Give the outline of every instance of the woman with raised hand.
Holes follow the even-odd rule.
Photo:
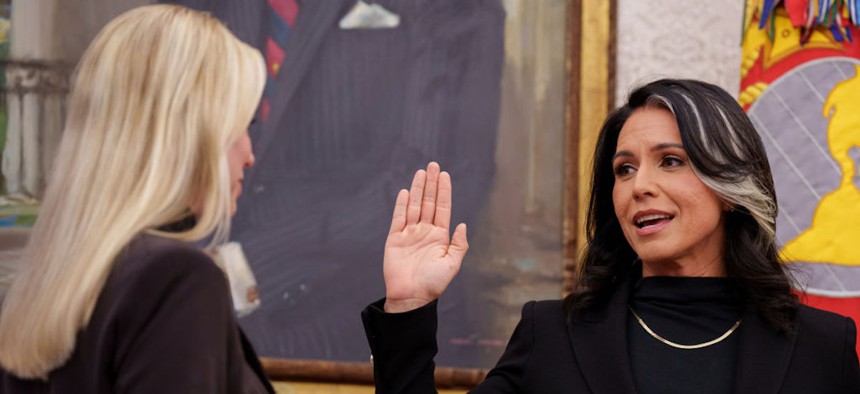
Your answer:
[[[523,307],[522,318],[497,364],[473,393],[860,393],[860,366],[856,351],[856,326],[849,318],[798,304],[786,266],[782,264],[774,236],[778,204],[764,147],[752,124],[732,97],[716,86],[692,80],[660,80],[634,90],[625,105],[611,114],[603,126],[596,146],[587,224],[587,244],[580,261],[581,271],[574,291],[563,300],[530,302]],[[373,356],[377,393],[434,393],[436,301],[457,272],[467,247],[464,227],[458,227],[450,242],[447,235],[451,208],[450,178],[431,163],[427,170],[417,172],[411,189],[398,195],[384,261],[386,298],[368,306],[362,315]]]
[[[110,22],[93,41],[78,65],[68,106],[69,110],[58,154],[39,215],[22,258],[19,273],[7,293],[0,315],[0,393],[274,393],[234,318],[226,277],[208,254],[193,243],[210,236],[212,246],[225,241],[241,188],[243,170],[255,162],[247,131],[263,91],[266,70],[260,52],[242,43],[210,15],[178,6],[154,5],[133,9]]]

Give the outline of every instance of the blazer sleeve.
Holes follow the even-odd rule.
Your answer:
[[[415,394],[436,393],[434,375],[435,365],[433,359],[438,349],[436,341],[437,318],[435,301],[421,308],[404,313],[390,314],[383,312],[384,299],[369,305],[362,313],[366,333],[373,357],[375,386],[377,394]],[[474,394],[511,394],[524,392],[522,388],[524,373],[531,355],[533,340],[533,320],[534,301],[523,306],[522,318],[515,330],[501,358],[482,383],[469,393]]]
[[[437,318],[437,305],[436,301],[417,309],[402,313],[385,313],[383,309],[385,298],[368,306],[362,313],[365,332],[371,350],[374,369],[374,381],[377,394],[398,394],[402,393],[417,394],[436,393],[434,377],[435,364],[433,359],[438,349],[436,340]]]
[[[126,337],[117,339],[119,346],[114,363],[116,373],[115,388],[117,393],[224,393],[237,391],[236,381],[229,378],[234,360],[228,360],[228,349],[233,321],[226,279],[218,267],[203,252],[178,249],[166,252],[139,267],[119,295],[121,299],[116,316],[117,332]]]
[[[860,387],[860,361],[858,361],[858,357],[856,345],[857,335],[855,323],[852,319],[845,317],[846,327],[843,367],[843,380],[846,393],[856,393]]]

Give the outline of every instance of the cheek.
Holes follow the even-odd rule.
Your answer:
[[[628,217],[627,212],[631,198],[629,194],[624,191],[623,186],[619,187],[617,183],[613,188],[613,192],[612,196],[614,212],[617,220],[624,236],[628,243],[631,243],[631,231],[635,231],[632,227],[628,225],[628,221],[624,218]]]
[[[235,181],[238,177],[241,170],[240,161],[231,153],[228,157],[228,168],[231,181]]]
[[[723,213],[723,204],[712,190],[703,184],[700,183],[692,187],[688,184],[685,188],[678,188],[685,192],[679,196],[683,204],[682,208],[686,211],[685,219],[688,225],[693,229],[705,229],[712,228],[720,223]]]
[[[695,219],[703,223],[712,224],[718,222],[723,213],[722,209],[722,205],[718,198],[714,194],[709,194],[710,190],[703,190],[701,194],[690,197],[692,201],[691,205],[696,208],[693,212],[695,213]]]
[[[625,215],[628,200],[625,196],[622,186],[621,188],[617,183],[613,187],[612,200],[615,214],[619,221],[623,223],[622,219]]]

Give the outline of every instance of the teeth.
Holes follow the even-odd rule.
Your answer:
[[[647,215],[639,218],[636,222],[637,225],[641,225],[645,222],[648,221],[664,219],[670,219],[670,215],[663,215],[656,214],[652,215]]]

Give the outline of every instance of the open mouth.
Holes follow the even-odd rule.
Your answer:
[[[640,229],[645,229],[659,225],[667,222],[673,219],[673,215],[663,214],[648,214],[635,219],[635,225]]]

